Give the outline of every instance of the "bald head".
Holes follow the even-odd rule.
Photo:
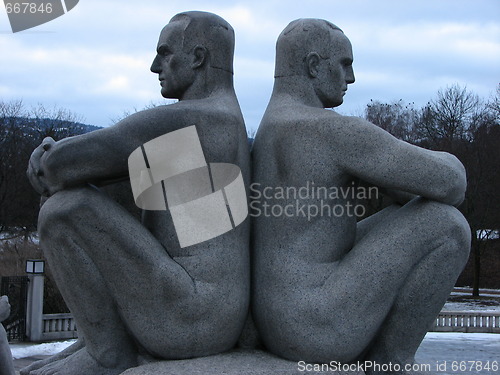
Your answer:
[[[292,22],[283,30],[278,39],[276,47],[276,57],[275,78],[296,75],[302,75],[307,71],[304,65],[305,59],[310,52],[315,52],[320,56],[325,58],[330,55],[333,42],[337,33],[344,36],[342,30],[335,25],[325,20],[319,19],[299,19]]]
[[[205,47],[209,54],[209,65],[214,68],[220,69],[228,72],[233,73],[233,60],[235,39],[234,35],[234,31],[230,24],[222,18],[212,13],[196,11],[190,11],[177,14],[172,18],[167,26],[174,26],[178,24],[182,29],[181,43],[185,52],[192,52],[196,46]]]
[[[292,22],[283,30],[278,39],[276,49],[275,85],[273,91],[273,96],[285,93],[287,97],[306,105],[327,108],[339,106],[342,102],[348,85],[354,82],[354,74],[352,66],[353,60],[351,43],[340,28],[325,20],[317,19],[299,19]]]

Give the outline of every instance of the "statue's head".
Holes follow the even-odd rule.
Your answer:
[[[200,71],[211,69],[225,72],[232,75],[233,71],[234,39],[234,30],[224,19],[212,13],[193,11],[176,14],[164,28],[160,35],[157,48],[157,55],[151,67],[151,71],[158,73],[162,88],[162,95],[167,98],[173,98],[182,99],[187,89],[192,85]]]
[[[340,28],[326,20],[316,19],[298,19],[290,23],[279,36],[276,47],[276,57],[275,78],[298,76],[307,78],[306,82],[311,85],[316,94],[323,104],[325,108],[334,107],[342,104],[347,85],[354,82],[354,75],[352,67],[353,58],[351,44]]]

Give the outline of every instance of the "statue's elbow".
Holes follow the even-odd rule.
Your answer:
[[[459,168],[450,176],[448,190],[447,188],[446,197],[447,203],[457,207],[464,201],[467,187],[467,178],[465,169],[461,163],[459,163]]]

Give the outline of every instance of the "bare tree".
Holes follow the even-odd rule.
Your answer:
[[[477,119],[481,112],[483,106],[478,96],[466,88],[455,84],[444,89],[439,90],[436,99],[430,101],[422,110],[421,119],[416,128],[418,134],[420,138],[424,138],[430,141],[433,148],[446,148],[449,152],[453,151],[453,147],[457,140],[470,140],[472,134],[477,127]]]
[[[14,205],[13,196],[13,189],[18,189],[22,184],[22,179],[25,177],[18,173],[22,163],[27,161],[23,157],[23,149],[26,149],[26,145],[27,139],[23,135],[22,127],[19,119],[24,117],[26,113],[21,100],[8,102],[0,102],[0,232],[7,224],[6,217],[12,218],[12,215],[17,216],[13,209]],[[13,218],[14,222],[17,219]]]
[[[84,130],[77,124],[83,121],[83,117],[72,112],[66,109],[54,107],[50,109],[48,109],[38,102],[37,107],[33,107],[29,113],[31,127],[39,139],[42,139],[46,137],[51,137],[57,140],[71,136],[84,133]]]
[[[479,286],[481,282],[481,256],[492,243],[483,239],[485,230],[500,228],[500,175],[498,171],[500,156],[498,149],[500,142],[500,84],[497,88],[496,96],[486,103],[474,93],[458,85],[453,85],[443,90],[439,90],[436,97],[421,109],[416,109],[411,105],[404,105],[402,100],[388,104],[372,100],[367,106],[365,113],[367,119],[401,139],[430,149],[449,152],[457,156],[467,168],[468,186],[465,200],[460,208],[471,226],[472,235],[473,295],[479,295]],[[380,200],[368,202],[368,207],[378,210],[387,204]]]
[[[491,98],[487,105],[490,110],[491,110],[492,114],[496,119],[500,121],[500,84],[498,84],[496,90],[496,94],[495,96]]]
[[[146,105],[143,108],[139,109],[135,107],[131,110],[127,110],[123,111],[122,115],[111,119],[112,124],[114,124],[135,113],[145,110],[157,107],[163,105],[167,105],[172,104],[177,102],[179,100],[173,99],[165,99],[163,100],[151,101]]]
[[[419,118],[419,111],[414,107],[414,103],[408,103],[406,104],[401,100],[390,103],[383,103],[371,100],[370,101],[365,110],[365,118],[376,125],[387,131],[399,139],[412,143],[418,142],[414,129]]]
[[[22,100],[8,102],[0,101],[0,231],[8,229],[26,236],[28,232],[33,231],[36,227],[36,220],[38,213],[39,197],[31,187],[26,177],[26,170],[31,153],[47,135],[58,140],[65,137],[83,133],[85,129],[76,122],[80,117],[64,109],[55,108],[48,110],[41,104],[31,109],[26,109],[22,102]]]
[[[481,256],[491,243],[481,238],[483,231],[500,224],[491,217],[500,209],[497,192],[499,185],[497,168],[499,161],[497,148],[500,141],[498,110],[494,112],[495,104],[483,102],[476,94],[458,85],[454,85],[438,91],[437,98],[431,101],[422,111],[421,120],[417,126],[417,130],[424,141],[423,145],[432,149],[450,152],[458,157],[466,167],[468,178],[468,186],[464,203],[460,208],[466,217],[471,227],[472,236],[471,253],[473,268],[473,295],[478,296],[481,279]]]

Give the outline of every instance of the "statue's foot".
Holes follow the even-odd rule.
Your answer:
[[[89,354],[85,348],[83,348],[68,357],[55,362],[50,363],[41,368],[34,370],[29,373],[31,375],[117,375],[121,373],[131,366],[128,366],[121,364],[117,367],[113,368],[107,368],[101,365]]]
[[[43,360],[38,361],[34,362],[28,366],[20,370],[20,375],[29,375],[33,371],[41,368],[51,363],[59,361],[67,357],[76,352],[85,346],[84,341],[81,337],[76,342],[59,353],[52,356]]]

